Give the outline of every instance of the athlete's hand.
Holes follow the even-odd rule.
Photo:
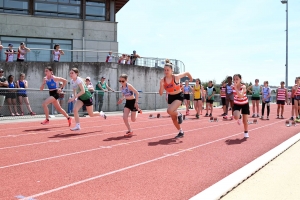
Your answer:
[[[73,97],[69,99],[68,102],[69,103],[74,101],[75,99],[75,97]]]
[[[124,99],[120,99],[117,103],[117,104],[121,104],[123,100]]]
[[[137,101],[135,104],[135,108],[138,110],[139,110],[139,106]]]
[[[48,77],[44,77],[43,83],[46,84],[47,78]]]

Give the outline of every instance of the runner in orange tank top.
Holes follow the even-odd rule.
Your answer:
[[[183,121],[183,117],[181,113],[177,111],[178,107],[181,105],[184,96],[179,83],[181,78],[188,76],[187,77],[191,80],[189,81],[193,81],[191,74],[189,72],[185,72],[180,74],[174,74],[173,76],[173,65],[166,60],[166,65],[165,63],[164,69],[165,77],[161,79],[160,83],[160,87],[159,94],[162,95],[164,91],[165,90],[168,94],[168,107],[167,111],[168,113],[171,117],[174,125],[179,131],[178,135],[174,138],[181,138],[185,135],[180,125]]]

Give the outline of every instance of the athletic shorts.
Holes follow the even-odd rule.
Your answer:
[[[292,98],[292,105],[294,105],[294,98]]]
[[[252,95],[251,100],[260,100],[260,97],[253,97]]]
[[[59,97],[59,93],[58,95],[57,90],[52,90],[54,91],[49,91],[49,95],[53,97],[57,100]]]
[[[295,95],[294,98],[294,100],[300,100],[300,95]]]
[[[222,97],[221,100],[223,106],[227,105],[226,104],[226,97]]]
[[[234,101],[234,97],[233,93],[229,93],[231,94],[226,94],[226,100]]]
[[[11,98],[12,99],[16,99],[16,93],[14,92],[10,92],[6,93],[6,99]]]
[[[285,100],[277,100],[277,104],[280,105],[285,105]]]
[[[248,115],[250,114],[249,103],[242,105],[234,104],[233,109],[233,111],[237,111],[236,110],[240,111],[241,109],[241,114]]]
[[[4,95],[0,95],[0,106],[3,106],[5,101],[5,97],[7,96]]]
[[[92,97],[89,99],[84,100],[80,99],[80,97],[77,99],[80,100],[82,103],[83,101],[84,106],[92,106],[93,104],[93,98]]]
[[[138,111],[137,110],[135,106],[136,99],[127,100],[126,98],[126,102],[124,108],[128,108],[130,111],[134,112]]]
[[[190,100],[190,94],[184,94],[184,100]]]
[[[213,104],[214,100],[210,100],[206,99],[206,103]]]
[[[17,96],[26,97],[27,97],[27,94],[22,93],[18,93]]]
[[[172,104],[173,101],[178,100],[182,102],[184,99],[184,95],[181,91],[180,93],[173,95],[168,94],[168,104]]]
[[[24,62],[24,59],[18,59],[17,57],[17,62]]]
[[[194,97],[194,101],[202,101],[202,98],[195,99]]]

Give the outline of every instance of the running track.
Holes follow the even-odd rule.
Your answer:
[[[191,116],[182,124],[186,136],[179,140],[173,139],[177,132],[171,124],[170,118],[148,119],[148,114],[139,115],[137,122],[132,124],[134,131],[134,136],[130,138],[124,138],[125,128],[121,116],[109,116],[107,120],[100,118],[81,118],[82,131],[70,132],[65,119],[53,120],[46,126],[40,125],[40,121],[0,124],[0,200],[33,199],[94,200],[123,199],[167,199],[177,200],[188,199],[245,165],[299,132],[299,127],[285,127],[284,120],[275,118],[275,105],[271,105],[271,120],[249,125],[250,138],[246,141],[243,137],[243,127],[237,125],[235,121],[208,122],[208,118],[202,117],[198,120]],[[286,106],[285,116],[290,116],[290,106]],[[214,112],[216,116],[221,114],[221,109],[215,108]],[[161,114],[166,117],[166,112]]]

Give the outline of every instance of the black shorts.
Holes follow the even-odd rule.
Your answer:
[[[277,100],[277,104],[280,105],[285,105],[285,100]]]
[[[260,100],[260,97],[253,97],[252,95],[251,100]]]
[[[20,97],[18,96],[27,97],[27,94],[22,93],[18,93],[17,96]]]
[[[299,102],[300,98],[300,95],[295,95],[294,98],[294,100],[298,100]]]
[[[80,100],[82,103],[83,101],[84,106],[92,106],[93,104],[93,98],[91,97],[90,99],[84,100],[80,99],[80,97],[77,99]]]
[[[138,110],[135,108],[135,105],[136,99],[132,99],[130,100],[126,100],[126,102],[124,108],[128,108],[130,111],[135,112]]]
[[[223,106],[227,105],[226,104],[226,97],[222,97],[221,100]]]
[[[250,114],[249,103],[242,105],[234,104],[233,109],[233,111],[237,111],[236,110],[240,111],[241,109],[241,114],[245,115],[249,115]]]
[[[57,90],[52,90],[54,91],[49,91],[49,95],[52,96],[57,100],[59,97],[59,93],[58,95]]]
[[[7,92],[6,95],[6,99],[11,98],[12,99],[16,99],[16,93],[14,92]]]
[[[208,100],[207,98],[206,103],[213,104],[214,100]]]
[[[194,97],[194,101],[202,101],[202,98],[196,99]]]
[[[190,100],[190,94],[184,94],[184,99],[186,100]]]
[[[176,100],[183,101],[184,99],[184,95],[181,91],[180,93],[173,95],[168,94],[168,104],[172,104],[172,102]]]
[[[17,59],[17,62],[24,62],[24,59]]]

